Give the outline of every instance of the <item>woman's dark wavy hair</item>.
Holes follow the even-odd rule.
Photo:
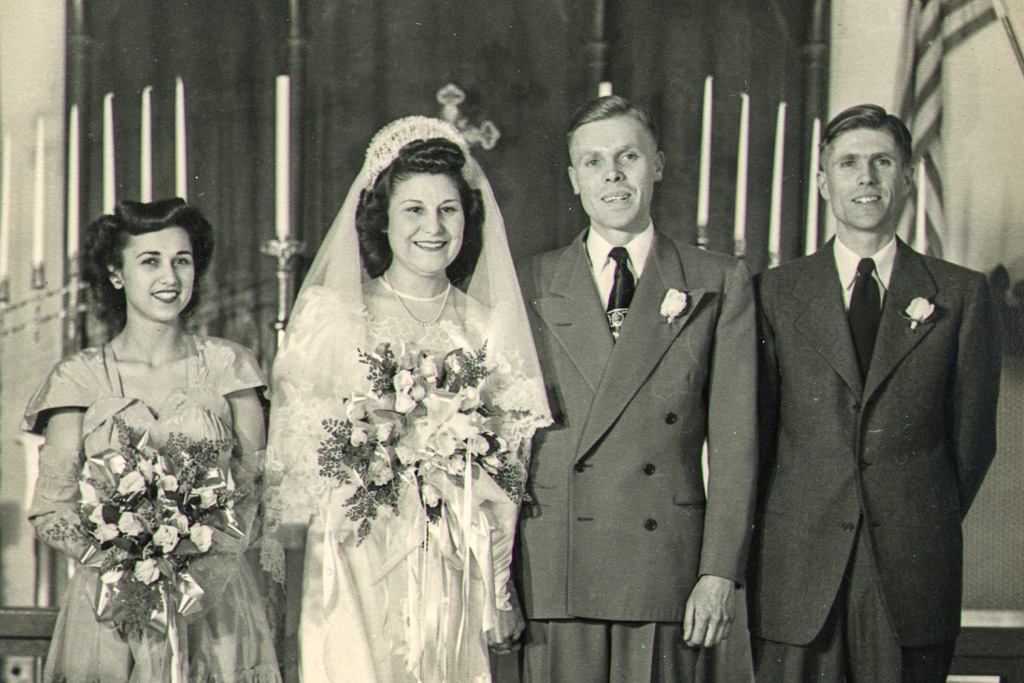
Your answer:
[[[90,287],[91,297],[97,317],[106,324],[111,335],[121,332],[126,322],[127,309],[124,289],[116,289],[110,281],[111,268],[123,269],[123,252],[131,237],[155,232],[172,227],[181,227],[188,235],[192,246],[195,280],[192,297],[182,312],[182,317],[186,317],[197,308],[200,297],[200,279],[211,263],[214,246],[213,227],[198,209],[179,198],[170,198],[148,203],[126,200],[118,202],[114,214],[101,216],[87,226],[83,233],[81,268],[83,278]]]
[[[466,163],[466,157],[458,145],[444,138],[411,141],[401,149],[398,156],[377,178],[372,188],[362,192],[356,214],[356,226],[363,265],[369,277],[376,278],[383,274],[391,264],[393,256],[388,240],[388,208],[393,188],[413,175],[422,173],[448,176],[456,183],[465,217],[463,239],[460,252],[446,270],[447,278],[457,286],[467,281],[475,268],[482,248],[483,202],[481,193],[471,188],[463,176],[462,170]]]

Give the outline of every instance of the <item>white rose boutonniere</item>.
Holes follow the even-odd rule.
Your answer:
[[[674,289],[669,289],[662,302],[660,310],[660,314],[666,318],[666,322],[670,324],[688,307],[688,295],[684,292]]]
[[[925,298],[917,297],[912,300],[906,309],[905,316],[910,322],[911,330],[915,330],[918,325],[928,320],[934,314],[935,306]]]

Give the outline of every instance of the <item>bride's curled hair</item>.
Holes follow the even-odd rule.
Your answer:
[[[484,217],[483,200],[480,192],[470,187],[462,173],[467,159],[458,145],[443,137],[412,141],[403,147],[395,161],[382,171],[371,188],[362,192],[356,214],[356,226],[363,265],[369,277],[376,278],[383,274],[391,264],[392,254],[387,235],[389,203],[393,189],[400,182],[416,174],[444,175],[450,177],[457,186],[465,218],[463,240],[460,252],[446,270],[449,281],[456,285],[468,280],[476,265],[482,246],[482,226]]]

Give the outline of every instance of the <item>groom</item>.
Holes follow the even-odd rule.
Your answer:
[[[650,115],[619,97],[602,97],[583,106],[568,125],[569,179],[590,219],[590,226],[567,247],[534,257],[520,265],[520,278],[556,424],[535,436],[530,475],[531,506],[525,508],[519,529],[521,585],[528,623],[524,654],[525,681],[692,681],[699,648],[714,646],[729,633],[736,585],[743,577],[752,519],[756,464],[755,364],[755,320],[749,272],[734,259],[677,243],[654,228],[650,214],[653,185],[662,178],[664,159]],[[709,478],[706,495],[700,456],[708,439]]]

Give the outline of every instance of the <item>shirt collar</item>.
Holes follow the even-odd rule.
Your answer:
[[[630,265],[638,280],[641,277],[648,255],[653,244],[654,235],[653,220],[645,230],[633,237],[625,246],[629,254]],[[614,246],[595,230],[589,228],[586,240],[586,249],[594,271],[599,272],[613,262],[609,257],[609,253]]]
[[[850,291],[854,285],[858,264],[862,258],[843,243],[837,235],[834,241],[834,256],[840,280],[844,291]],[[894,236],[884,247],[870,257],[875,261],[876,270],[875,277],[885,290],[888,290],[894,265],[896,250],[896,240]]]

